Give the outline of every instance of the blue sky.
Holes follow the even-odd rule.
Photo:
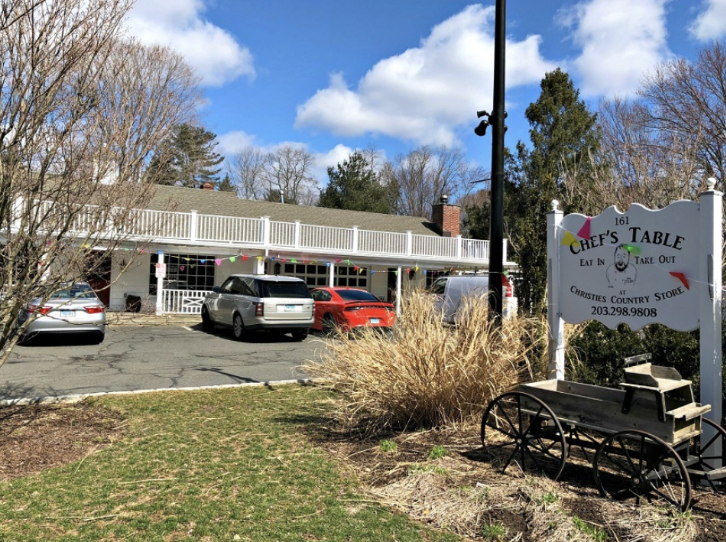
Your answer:
[[[269,150],[284,144],[302,145],[317,157],[316,177],[322,185],[327,181],[326,167],[342,161],[355,149],[370,146],[381,149],[389,159],[424,144],[459,147],[473,164],[490,167],[491,134],[481,139],[474,135],[477,109],[492,109],[494,1],[477,3],[448,0],[138,0],[127,21],[128,32],[146,43],[164,43],[181,53],[200,76],[207,101],[199,113],[204,125],[219,136],[219,149],[228,156],[245,144]],[[695,58],[699,49],[726,35],[726,0],[509,0],[507,7],[507,130],[505,144],[513,149],[518,140],[529,140],[523,110],[539,95],[539,83],[546,72],[559,67],[568,72],[593,111],[602,97],[633,96],[645,74],[661,63],[677,57]]]

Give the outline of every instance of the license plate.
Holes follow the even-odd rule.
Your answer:
[[[378,318],[370,318],[370,323],[373,324],[378,324],[380,323],[380,319]]]
[[[286,312],[301,312],[302,310],[302,306],[298,305],[284,305],[283,307],[283,311]]]
[[[72,310],[61,310],[60,313],[60,317],[63,318],[70,318],[74,316],[74,311]]]

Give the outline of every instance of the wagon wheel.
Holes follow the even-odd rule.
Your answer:
[[[489,461],[500,468],[503,474],[512,463],[523,472],[537,473],[556,480],[562,472],[566,461],[567,451],[563,430],[553,411],[541,400],[529,394],[518,392],[508,392],[494,399],[488,406],[482,418],[481,431],[482,444]]]
[[[642,496],[650,502],[669,504],[677,507],[682,511],[688,510],[691,499],[691,485],[685,465],[680,457],[671,446],[653,435],[639,430],[630,430],[613,434],[604,440],[598,448],[593,463],[593,472],[596,484],[601,494],[619,500],[634,498],[638,504]]]
[[[693,441],[692,452],[697,459],[698,461],[689,466],[689,471],[692,477],[700,479],[704,477],[715,491],[724,491],[723,485],[718,488],[712,483],[708,473],[720,467],[726,467],[726,430],[719,425],[709,419],[704,417],[701,422],[712,427],[714,431],[714,435],[706,440],[702,434]],[[720,444],[720,452],[717,446]]]

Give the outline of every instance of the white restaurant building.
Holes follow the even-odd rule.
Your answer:
[[[459,232],[460,208],[447,202],[445,198],[434,206],[432,223],[423,218],[352,211],[239,199],[234,193],[163,186],[159,186],[149,206],[139,216],[159,225],[144,243],[143,250],[130,264],[126,261],[130,252],[122,248],[107,256],[105,271],[93,278],[94,287],[111,286],[99,295],[112,311],[123,311],[138,299],[143,312],[199,314],[203,296],[233,273],[275,274],[301,277],[309,287],[330,285],[360,287],[385,300],[398,299],[401,289],[424,286],[440,271],[488,270],[488,241],[461,238]],[[164,270],[165,278],[157,278],[159,266]],[[515,266],[509,261],[504,267]]]

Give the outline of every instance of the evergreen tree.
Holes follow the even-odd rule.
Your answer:
[[[217,176],[221,170],[217,166],[225,159],[215,149],[217,144],[215,134],[201,127],[185,123],[175,127],[171,136],[154,156],[151,161],[149,169],[158,174],[159,184],[197,188],[208,182],[217,185],[218,180]]]
[[[327,187],[321,193],[318,206],[332,208],[361,211],[383,213],[387,214],[391,212],[391,204],[386,188],[382,186],[377,175],[361,152],[356,151],[344,162],[335,168],[331,167],[327,169],[329,180]]]
[[[552,208],[552,200],[558,200],[564,204],[563,211],[577,210],[577,201],[569,201],[563,189],[563,172],[579,171],[580,179],[588,178],[585,166],[588,153],[599,147],[595,114],[590,112],[567,74],[559,69],[547,73],[541,83],[541,93],[538,99],[527,108],[526,117],[530,125],[531,150],[520,141],[517,145],[517,155],[508,160],[508,177],[505,189],[505,213],[512,249],[510,257],[515,255],[521,270],[521,281],[518,292],[523,310],[538,312],[543,310],[545,305],[547,263],[546,258],[546,215]]]
[[[221,182],[218,183],[217,190],[225,192],[236,192],[236,188],[232,183],[229,174],[227,173]]]

